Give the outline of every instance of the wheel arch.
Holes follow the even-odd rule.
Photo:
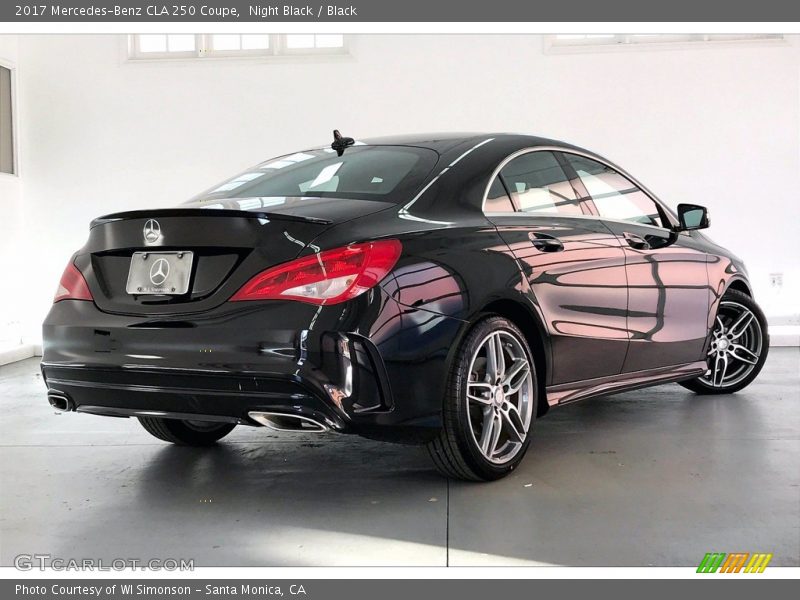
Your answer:
[[[537,408],[537,417],[544,415],[550,409],[546,396],[547,377],[550,372],[550,365],[551,357],[549,343],[549,338],[541,322],[535,313],[521,301],[509,298],[493,299],[476,311],[462,329],[458,339],[451,351],[448,363],[454,358],[463,338],[480,319],[492,314],[506,318],[512,322],[521,330],[532,352],[537,375],[537,390],[539,394],[539,400]]]
[[[752,291],[748,283],[743,279],[739,278],[735,278],[730,281],[725,291],[731,290],[735,290],[743,293],[747,295],[748,297],[753,298]]]

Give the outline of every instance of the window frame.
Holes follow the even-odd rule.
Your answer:
[[[172,52],[168,51],[160,52],[142,52],[140,49],[140,39],[142,35],[162,35],[167,36],[171,34],[128,34],[128,60],[172,59],[177,59],[198,58],[200,55],[200,41],[201,35],[193,34],[195,39],[195,50],[191,51],[178,51]]]
[[[12,173],[0,172],[0,178],[16,179],[20,178],[19,157],[18,112],[18,88],[17,79],[18,73],[16,64],[11,61],[0,57],[0,67],[7,68],[10,72],[10,94],[11,116],[11,135],[12,157]]]
[[[348,35],[342,33],[342,46],[338,47],[324,47],[320,48],[315,46],[314,48],[289,48],[287,42],[287,35],[299,35],[297,34],[278,34],[274,36],[278,38],[279,45],[276,45],[276,56],[290,57],[293,56],[328,56],[345,55],[349,54]],[[299,34],[302,35],[325,35],[327,34],[314,33],[312,34]],[[272,44],[272,34],[269,42]]]
[[[770,34],[748,34],[753,36],[736,39],[729,34],[707,34],[607,34],[613,37],[600,41],[596,39],[587,39],[575,40],[569,43],[565,43],[557,37],[564,34],[552,34],[543,36],[543,49],[545,54],[557,54],[655,50],[677,50],[742,46],[767,46],[784,45],[788,43],[785,35],[776,33]],[[644,40],[633,40],[635,36],[647,36],[660,39]]]
[[[269,49],[214,50],[212,36],[217,34],[194,34],[195,40],[195,50],[191,51],[171,52],[142,52],[139,47],[141,34],[128,34],[126,44],[127,56],[126,60],[131,62],[203,60],[216,59],[282,59],[298,57],[305,58],[312,56],[349,56],[350,52],[349,35],[342,34],[342,46],[330,48],[303,48],[289,49],[287,42],[287,36],[296,34],[269,34]]]
[[[276,52],[274,34],[268,34],[269,42],[268,48],[256,49],[220,50],[213,49],[213,34],[206,34],[204,35],[198,35],[196,41],[198,58],[240,58],[263,57],[275,56]],[[246,34],[233,34],[236,35],[248,35]]]

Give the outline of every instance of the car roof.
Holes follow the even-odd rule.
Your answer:
[[[542,137],[531,135],[508,133],[474,132],[435,132],[429,133],[408,134],[359,139],[359,142],[369,145],[402,145],[428,148],[441,153],[470,142],[476,142],[487,139],[510,142],[524,146],[555,145],[567,147],[575,147],[570,144]]]

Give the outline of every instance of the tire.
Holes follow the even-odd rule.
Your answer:
[[[158,439],[178,445],[195,446],[208,446],[212,445],[232,431],[236,425],[232,423],[220,423],[196,421],[189,421],[151,417],[138,417],[139,422],[146,431]]]
[[[710,334],[711,338],[708,355],[709,371],[703,376],[679,383],[684,387],[701,395],[731,394],[744,389],[758,376],[767,358],[769,347],[769,339],[766,319],[762,311],[752,298],[737,290],[728,290],[721,300],[714,328]],[[746,327],[736,327],[738,318],[746,316],[745,310],[753,316]],[[717,362],[723,355],[727,355],[724,364],[726,369],[719,368]],[[719,377],[720,371],[723,376]]]
[[[461,342],[448,373],[442,416],[443,426],[437,438],[428,444],[428,451],[437,469],[446,477],[471,481],[490,481],[504,477],[519,465],[529,447],[533,422],[537,411],[538,394],[535,367],[532,354],[523,334],[511,321],[499,316],[489,316],[476,323]],[[497,376],[493,380],[488,347],[499,348],[505,366],[499,387]],[[527,373],[521,363],[522,358],[527,362]],[[499,376],[499,369],[494,369],[494,375]],[[481,442],[485,442],[486,450],[481,448]]]

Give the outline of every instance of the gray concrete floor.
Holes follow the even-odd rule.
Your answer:
[[[203,450],[170,446],[150,437],[134,420],[54,413],[46,401],[36,359],[0,367],[0,565],[9,565],[18,553],[45,553],[64,558],[194,558],[196,566],[304,565],[696,565],[707,551],[773,552],[775,565],[800,565],[800,354],[797,348],[773,348],[763,374],[750,388],[734,396],[697,397],[675,384],[583,402],[555,410],[536,424],[535,440],[521,468],[505,480],[489,484],[448,483],[432,470],[424,451],[343,436],[278,436],[261,429],[240,427],[217,447]]]

